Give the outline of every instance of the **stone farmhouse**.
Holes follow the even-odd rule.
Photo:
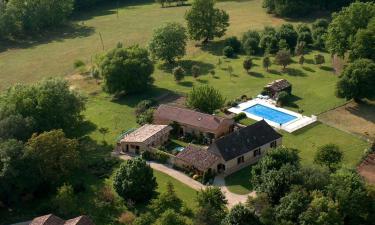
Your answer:
[[[195,169],[202,173],[209,170],[218,174],[228,175],[240,169],[256,162],[270,149],[278,147],[282,144],[282,136],[263,120],[256,123],[240,129],[218,139],[206,148],[190,145],[177,155],[176,165],[177,164],[181,166],[188,167]]]
[[[238,126],[233,120],[217,116],[201,113],[193,110],[166,105],[161,105],[156,111],[154,115],[154,124],[147,124],[126,135],[117,143],[117,152],[139,154],[144,151],[153,151],[160,146],[163,146],[168,140],[172,129],[177,136],[191,135],[195,136],[202,135],[207,139],[205,146],[199,146],[190,144],[176,155],[171,155],[171,163],[178,167],[196,171],[198,173],[211,172],[218,174],[228,175],[244,167],[256,162],[270,149],[278,147],[282,144],[282,136],[263,120],[255,123],[246,127]]]

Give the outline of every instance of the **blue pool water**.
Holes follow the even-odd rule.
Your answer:
[[[184,150],[184,147],[178,147],[174,148],[174,150],[180,152]]]
[[[271,108],[260,104],[257,104],[255,105],[243,110],[244,111],[246,112],[265,119],[276,123],[279,124],[284,124],[289,122],[297,118],[297,117],[294,116]]]

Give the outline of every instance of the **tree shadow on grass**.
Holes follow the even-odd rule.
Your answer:
[[[298,76],[305,77],[306,75],[307,74],[302,71],[298,69],[292,68],[286,68],[285,71],[285,73],[291,76]]]
[[[182,81],[177,84],[185,87],[192,87],[193,86],[193,82],[189,81]]]
[[[80,122],[71,133],[73,136],[78,137],[82,137],[89,134],[97,129],[97,125],[88,120],[83,120],[85,121]]]
[[[334,72],[334,71],[333,67],[325,66],[320,66],[320,69],[326,71],[330,72]]]
[[[268,72],[272,74],[278,75],[282,75],[283,74],[279,71],[273,69],[269,69]]]
[[[205,44],[199,44],[198,47],[201,47],[202,50],[216,56],[222,56],[222,52],[224,47],[225,47],[225,40],[220,40],[218,41],[211,41]]]
[[[192,66],[196,65],[197,66],[200,68],[200,75],[208,74],[209,72],[215,68],[213,64],[201,62],[202,61],[188,60],[181,60],[176,63],[173,64],[165,63],[161,65],[160,65],[159,69],[160,69],[167,73],[172,73],[173,68],[180,66],[185,70],[185,76],[188,76],[192,74],[191,70]]]
[[[302,67],[302,68],[307,71],[310,72],[317,72],[315,70],[309,67],[305,66]]]
[[[71,24],[51,31],[40,33],[34,36],[29,36],[18,39],[12,40],[0,40],[0,52],[5,51],[9,49],[20,49],[29,48],[38,45],[42,44],[46,44],[55,41],[60,42],[66,39],[70,39],[86,37],[93,35],[96,30],[92,27],[81,25],[75,24]]]
[[[305,59],[304,63],[305,62],[307,64],[315,64],[315,61],[312,59]]]
[[[248,74],[254,77],[261,78],[265,77],[264,76],[262,73],[250,71]]]
[[[364,102],[354,105],[355,106],[346,107],[346,110],[352,114],[364,119],[374,124],[375,124],[375,104],[372,104],[364,101]]]
[[[295,95],[291,94],[288,99],[288,100],[284,105],[288,107],[299,109],[299,108],[298,104],[295,103],[303,98],[301,98]]]

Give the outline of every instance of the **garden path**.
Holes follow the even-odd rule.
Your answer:
[[[181,182],[198,191],[207,187],[199,182],[195,180],[183,173],[163,164],[158,163],[151,161],[147,161],[151,168],[155,169],[168,175]],[[222,191],[226,197],[228,201],[228,207],[230,208],[237,204],[241,203],[245,203],[249,195],[254,197],[256,195],[255,191],[252,192],[246,195],[235,194],[229,191],[225,184],[225,180],[223,176],[216,176],[213,185],[219,187]],[[119,155],[120,159],[127,160],[132,158],[132,156],[126,155]]]

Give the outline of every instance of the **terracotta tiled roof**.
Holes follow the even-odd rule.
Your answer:
[[[220,155],[226,161],[233,159],[273,141],[275,141],[283,136],[277,132],[266,122],[263,120],[258,122],[241,129],[233,132],[216,140],[209,148],[208,151],[211,151],[217,155]]]
[[[34,218],[30,224],[31,225],[63,225],[65,221],[58,217],[52,214],[47,214],[49,215],[46,215]]]
[[[276,80],[266,85],[265,87],[274,91],[278,92],[283,90],[291,86],[291,85],[287,80],[283,79],[279,79],[277,80]]]
[[[202,113],[192,110],[163,104],[159,106],[154,115],[155,122],[166,120],[178,122],[178,123],[192,126],[206,130],[211,131],[216,131],[222,125],[227,121],[231,121],[232,120],[221,117],[208,114]]]
[[[179,159],[187,163],[192,166],[201,171],[204,171],[211,167],[213,164],[219,160],[219,157],[214,154],[213,153],[206,150],[197,146],[189,144],[183,151],[181,151],[176,157]]]
[[[160,132],[165,131],[169,132],[172,128],[167,125],[158,125],[146,124],[134,131],[124,137],[121,141],[122,142],[143,142]]]
[[[65,225],[95,225],[89,217],[85,216],[81,216],[74,218],[66,221],[64,224]]]

